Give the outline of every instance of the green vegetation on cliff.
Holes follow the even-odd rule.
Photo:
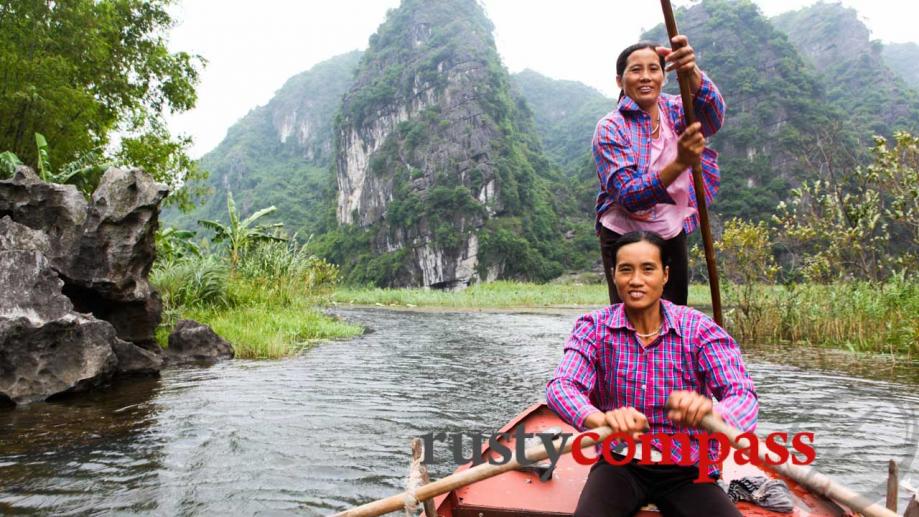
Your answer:
[[[276,206],[278,210],[272,217],[305,241],[311,235],[324,231],[335,190],[335,178],[330,168],[334,146],[333,125],[343,94],[348,89],[361,54],[355,51],[329,59],[288,80],[268,104],[254,109],[228,130],[226,138],[215,149],[200,159],[200,166],[210,172],[209,179],[202,185],[207,194],[199,199],[199,206],[189,214],[167,213],[165,217],[171,224],[192,229],[198,219],[217,219],[225,213],[227,191],[232,191],[243,215],[248,215],[255,207]]]
[[[566,174],[581,167],[585,153],[589,152],[593,133],[598,121],[606,114],[615,108],[616,101],[607,97],[598,91],[577,81],[568,81],[551,79],[531,70],[527,69],[512,76],[513,82],[521,92],[527,104],[533,113],[536,129],[541,138],[546,154],[564,169]]]
[[[478,276],[544,281],[559,275],[565,269],[583,265],[576,252],[561,241],[566,229],[552,198],[562,177],[543,153],[528,107],[514,92],[509,77],[495,49],[491,24],[478,4],[468,0],[433,2],[405,0],[400,8],[390,12],[362,58],[352,89],[344,98],[338,131],[339,183],[349,183],[352,175],[365,183],[351,192],[363,195],[352,211],[339,205],[339,218],[351,222],[320,238],[314,249],[342,266],[346,281],[391,286],[419,285],[422,274],[418,253],[435,254],[445,263],[460,260],[472,241],[476,243]],[[365,178],[348,157],[372,147]]]
[[[870,31],[858,18],[857,12],[838,3],[817,3],[811,6],[774,17],[771,22],[787,36],[797,49],[817,70],[828,100],[848,117],[858,130],[858,135],[867,143],[875,134],[890,138],[895,130],[915,131],[919,128],[919,92],[912,88],[884,62],[882,43],[870,40]]]

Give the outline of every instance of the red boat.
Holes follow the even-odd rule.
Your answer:
[[[438,517],[506,517],[529,516],[562,517],[572,515],[591,466],[578,464],[569,453],[560,457],[549,481],[541,481],[536,471],[510,471],[455,490],[434,499]],[[795,509],[791,514],[773,512],[745,502],[738,503],[737,507],[745,517],[789,516],[802,517],[846,516],[854,514],[827,499],[809,492],[791,479],[785,479],[794,496]],[[576,433],[575,429],[565,423],[543,403],[537,403],[528,408],[504,426],[500,431],[510,433],[520,424],[529,433],[537,433],[549,430]],[[723,476],[726,481],[752,475],[778,476],[751,465],[736,465],[731,454],[724,464]],[[659,517],[660,513],[649,505],[635,515],[642,517]],[[512,434],[504,443],[514,450],[514,439]],[[469,464],[459,467],[458,472],[470,468]],[[483,452],[484,457],[489,457],[487,446]]]

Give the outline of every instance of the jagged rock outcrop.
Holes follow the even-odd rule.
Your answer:
[[[190,320],[179,320],[168,339],[167,359],[170,364],[202,363],[210,363],[225,359],[232,359],[235,353],[230,343],[218,336],[209,326]]]
[[[155,235],[159,205],[169,190],[141,170],[125,170],[113,168],[105,173],[93,195],[86,219],[81,229],[80,238],[73,247],[69,258],[60,270],[67,284],[65,291],[79,311],[90,312],[114,325],[120,338],[155,351],[159,349],[154,340],[154,332],[160,321],[162,308],[159,296],[148,282],[148,274],[155,258]]]
[[[166,188],[139,170],[110,169],[106,173],[89,204],[73,186],[42,183],[30,169],[20,168],[13,179],[0,182],[0,396],[18,403],[37,401],[62,392],[77,391],[105,382],[116,374],[156,373],[163,364],[162,352],[152,339],[160,318],[159,298],[146,280],[154,258],[154,238],[159,203],[166,194]]]
[[[106,381],[114,372],[117,360],[111,346],[118,341],[111,324],[72,312],[71,302],[60,293],[63,284],[44,255],[38,251],[23,249],[5,249],[0,252],[0,329],[0,396],[16,403],[26,403],[43,399],[53,394],[84,389]],[[15,230],[20,235],[27,235],[30,231],[5,219],[4,226]],[[32,243],[20,241],[16,246],[25,247]]]
[[[88,312],[114,325],[121,339],[155,350],[154,331],[160,320],[161,306],[158,294],[150,287],[147,277],[155,256],[154,241],[159,204],[168,192],[166,187],[139,170],[109,169],[103,176],[89,204],[74,186],[44,183],[28,168],[20,167],[12,180],[0,182],[0,216],[6,215],[16,222],[46,234],[51,245],[47,256],[54,268],[65,281],[64,292],[72,301],[78,312]]]
[[[19,166],[12,180],[0,181],[0,216],[7,215],[20,224],[46,234],[51,246],[46,255],[58,270],[63,269],[78,238],[82,227],[87,218],[88,205],[87,201],[75,186],[45,183],[29,167]]]
[[[534,205],[549,201],[539,182],[550,175],[548,162],[541,153],[530,113],[511,87],[509,77],[495,50],[491,24],[475,0],[404,0],[371,38],[350,91],[344,96],[337,132],[337,223],[365,232],[370,246],[361,266],[380,274],[373,281],[395,286],[464,287],[475,280],[502,275],[538,278],[538,272],[512,269],[528,261],[529,245],[554,233],[558,222],[554,213],[533,211]],[[496,236],[501,219],[535,215],[545,218],[530,225],[517,223],[511,232],[527,238],[503,247]]]

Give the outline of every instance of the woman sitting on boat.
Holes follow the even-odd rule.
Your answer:
[[[723,122],[725,105],[717,87],[696,65],[695,54],[686,37],[680,35],[673,38],[674,51],[650,42],[642,42],[623,49],[616,62],[617,83],[621,90],[618,106],[597,123],[592,146],[600,186],[596,206],[596,225],[611,303],[619,303],[611,272],[613,243],[623,234],[639,230],[653,231],[663,237],[672,260],[669,281],[664,289],[663,298],[684,306],[688,297],[688,264],[687,237],[699,224],[690,168],[701,161],[706,202],[710,203],[719,186],[720,178],[716,153],[706,147],[704,138],[716,134]],[[690,87],[693,94],[693,109],[699,121],[686,129],[681,97],[660,92],[665,81],[665,62],[670,64],[668,69],[690,74]]]
[[[561,361],[547,387],[547,403],[560,417],[580,431],[607,425],[615,432],[633,436],[684,433],[690,437],[688,462],[678,441],[674,439],[669,451],[674,462],[688,465],[638,464],[638,458],[621,466],[613,466],[601,456],[590,472],[574,515],[584,516],[629,516],[651,501],[666,515],[740,515],[731,501],[716,483],[698,483],[700,446],[697,438],[703,432],[696,428],[704,416],[710,413],[745,432],[754,430],[759,406],[754,386],[746,370],[736,341],[710,318],[697,310],[661,299],[669,273],[669,257],[665,241],[655,233],[640,231],[623,235],[613,246],[612,274],[621,302],[580,317],[565,345]],[[708,477],[717,478],[719,445],[711,440],[707,452]],[[650,445],[660,451],[662,442],[653,438]]]

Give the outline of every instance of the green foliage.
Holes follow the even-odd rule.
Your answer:
[[[174,262],[189,257],[201,257],[201,248],[192,240],[195,236],[197,232],[186,230],[182,230],[171,227],[161,228],[157,229],[155,236],[155,242],[157,253],[157,261],[164,262]]]
[[[194,89],[202,59],[184,52],[170,52],[165,36],[173,21],[169,13],[170,0],[74,0],[66,2],[7,2],[0,6],[0,66],[4,78],[0,88],[0,148],[14,153],[41,172],[51,163],[75,162],[95,150],[108,148],[114,131],[120,133],[122,146],[109,157],[120,165],[138,166],[174,188],[203,174],[194,168],[186,153],[189,139],[173,139],[166,130],[163,117],[168,112],[181,112],[192,108],[197,100]],[[32,140],[35,133],[45,134],[50,145],[34,146]],[[182,191],[170,195],[171,201],[183,201]],[[131,143],[136,141],[143,141],[144,153]]]
[[[164,307],[164,322],[158,336],[162,345],[169,329],[179,318],[190,318],[208,324],[233,344],[238,358],[274,358],[296,353],[315,339],[355,336],[362,331],[359,327],[343,323],[328,317],[316,310],[316,305],[322,304],[338,281],[338,268],[287,242],[266,241],[256,243],[245,249],[235,270],[231,269],[226,257],[210,254],[187,254],[173,260],[163,260],[163,253],[151,272],[151,281],[161,293]]]
[[[183,260],[179,260],[158,262],[151,272],[150,280],[160,293],[163,302],[164,312],[168,315],[184,308],[195,308],[208,307],[225,308],[236,304],[231,298],[227,286],[229,279],[229,269],[224,261],[216,256],[208,255],[206,256],[190,256]]]
[[[774,220],[782,228],[783,238],[799,258],[803,275],[808,281],[825,282],[838,278],[878,280],[884,268],[882,249],[889,237],[887,225],[881,220],[880,199],[876,192],[868,191],[861,193],[844,193],[834,186],[818,180],[792,190],[792,197],[789,203],[781,202]]]
[[[575,175],[584,157],[589,156],[592,136],[598,121],[606,114],[615,108],[616,102],[590,87],[575,81],[554,80],[528,69],[512,76],[513,83],[518,87],[534,115],[535,127],[540,137],[547,156],[554,160],[569,175]]]
[[[9,151],[0,153],[0,179],[7,179],[11,177],[15,174],[16,168],[22,164],[18,157],[13,153]]]
[[[211,220],[200,220],[199,224],[214,232],[212,241],[216,243],[226,243],[228,248],[231,266],[235,269],[239,263],[240,257],[249,247],[258,242],[271,241],[283,241],[287,239],[277,236],[276,231],[284,227],[282,223],[254,225],[257,220],[276,211],[276,207],[272,206],[258,210],[246,218],[241,220],[240,215],[237,209],[231,192],[227,192],[227,212],[229,221],[227,225]]]
[[[740,337],[746,340],[757,340],[763,329],[763,320],[769,307],[770,299],[762,295],[761,284],[773,284],[777,277],[779,270],[774,258],[768,227],[763,221],[755,224],[732,218],[725,223],[721,240],[714,244],[718,252],[719,266],[724,282],[725,301],[729,309],[725,315]]]

